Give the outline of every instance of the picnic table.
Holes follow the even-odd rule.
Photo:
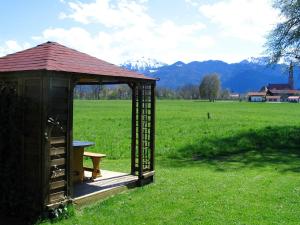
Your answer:
[[[100,162],[102,158],[107,156],[105,154],[101,154],[84,151],[86,147],[94,146],[95,144],[94,142],[82,141],[73,141],[73,150],[74,148],[73,157],[73,172],[74,170],[73,181],[74,183],[78,183],[83,182],[84,178],[84,171],[91,171],[92,173],[92,179],[96,179],[97,177],[101,177],[100,166]],[[84,156],[92,158],[91,159],[93,164],[93,168],[83,167],[83,158]]]

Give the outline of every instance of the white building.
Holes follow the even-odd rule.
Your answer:
[[[247,96],[248,96],[248,101],[251,102],[262,102],[266,101],[266,93],[264,92],[249,92]]]
[[[266,96],[266,101],[269,102],[281,102],[281,96]]]
[[[300,96],[289,96],[287,100],[289,101],[287,102],[291,102],[298,103],[300,102]]]

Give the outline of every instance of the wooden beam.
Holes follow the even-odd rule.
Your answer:
[[[50,149],[50,156],[54,156],[62,154],[65,154],[65,147],[59,147],[57,148],[53,147],[51,148]]]
[[[127,84],[133,91],[134,85],[133,83],[127,83]]]
[[[65,187],[66,183],[66,181],[64,180],[60,180],[62,181],[51,182],[50,185],[50,190],[52,190],[60,188]]]
[[[65,144],[66,140],[65,142],[65,137],[63,136],[61,137],[51,137],[50,142],[51,145],[56,144]]]
[[[69,99],[68,106],[68,110],[67,117],[68,115],[67,132],[67,144],[66,148],[67,152],[66,158],[67,162],[66,171],[67,177],[66,175],[67,180],[67,184],[66,188],[67,196],[69,197],[73,196],[73,170],[74,172],[73,165],[73,153],[74,155],[73,146],[73,114],[74,94],[74,89],[76,85],[75,80],[71,79],[69,81],[69,85],[68,90],[69,88],[69,93],[68,97]]]
[[[63,191],[59,192],[51,194],[50,195],[49,200],[50,204],[53,203],[65,200],[65,194],[64,196],[65,192]]]
[[[57,159],[51,160],[51,161],[50,165],[53,166],[58,166],[65,165],[65,160],[66,162],[65,158],[59,158],[61,159]]]
[[[150,137],[150,147],[151,151],[150,160],[150,170],[153,171],[154,171],[155,167],[155,118],[156,120],[155,114],[156,108],[155,110],[156,104],[155,93],[156,87],[155,89],[155,84],[152,84],[151,87],[151,120]]]
[[[136,85],[133,85],[132,88],[132,117],[131,132],[132,130],[131,139],[131,174],[134,175],[135,175],[136,169],[136,133]]]
[[[63,176],[65,176],[65,169],[60,169],[58,170],[57,170],[52,173],[50,178],[52,179],[57,178]]]

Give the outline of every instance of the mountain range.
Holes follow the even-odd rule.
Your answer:
[[[269,84],[270,83],[287,83],[288,77],[288,66],[285,64],[267,65],[267,58],[262,57],[260,58],[250,58],[237,63],[230,63],[232,64],[217,60],[211,60],[199,62],[197,61],[186,63],[179,61],[173,64],[169,65],[159,62],[156,60],[146,59],[148,60],[143,59],[125,62],[121,66],[128,69],[139,72],[151,77],[158,78],[160,79],[157,83],[159,87],[163,87],[175,89],[187,84],[192,84],[199,85],[202,79],[206,74],[213,73],[218,73],[220,77],[221,83],[223,89],[229,89],[233,92],[240,93],[245,93],[249,91],[258,91],[261,87]],[[294,72],[295,82],[296,88],[300,87],[299,83],[299,68],[296,68]]]

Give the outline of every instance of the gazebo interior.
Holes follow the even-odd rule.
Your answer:
[[[126,190],[126,189],[135,187],[139,185],[139,178],[138,174],[133,171],[124,172],[114,171],[102,169],[102,158],[100,164],[100,168],[101,177],[93,178],[91,169],[90,172],[84,165],[83,167],[88,170],[83,170],[83,179],[78,178],[75,171],[73,178],[74,178],[73,185],[73,200],[76,205],[82,205],[94,200],[101,199],[113,194]],[[78,141],[75,137],[76,140],[73,146],[73,166],[77,168],[79,159],[79,164],[83,165],[84,161],[81,154],[77,155],[81,148],[75,146],[80,144],[84,145],[82,152],[88,151],[87,147],[96,144],[92,142],[95,140],[82,141]],[[84,78],[79,80],[75,85],[110,85],[110,86],[115,84],[119,85],[121,84],[125,85],[129,85],[132,89],[133,86],[125,82],[116,81],[115,79],[107,80],[104,82],[97,79],[88,79]],[[106,154],[105,150],[100,153]],[[155,173],[151,173],[152,176]]]

